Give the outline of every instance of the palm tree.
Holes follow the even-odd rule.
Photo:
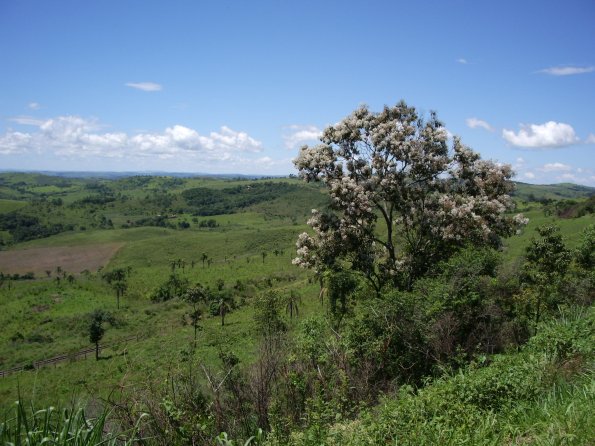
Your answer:
[[[199,305],[206,302],[208,298],[208,291],[199,284],[195,286],[188,289],[182,298],[193,306],[193,310],[190,315],[194,329],[194,341],[196,344],[197,333],[198,327],[198,323],[201,318],[202,314]]]
[[[127,282],[127,278],[131,273],[132,269],[130,266],[125,268],[118,268],[103,274],[103,279],[116,291],[117,303],[117,308],[119,309],[120,296],[123,296],[128,287]]]
[[[290,316],[292,320],[294,311],[297,318],[299,314],[299,306],[301,303],[301,296],[295,290],[291,290],[289,295],[286,299],[286,309]]]
[[[128,286],[126,281],[122,280],[123,281],[117,281],[113,283],[112,282],[112,287],[115,289],[117,297],[117,307],[119,310],[120,297],[122,297],[127,289]]]
[[[216,298],[217,306],[219,313],[221,317],[221,325],[224,326],[225,324],[225,315],[231,310],[231,306],[233,299],[228,293],[220,292]]]

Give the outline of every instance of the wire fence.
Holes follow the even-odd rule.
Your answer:
[[[74,352],[36,361],[31,363],[0,371],[0,378],[25,370],[30,370],[39,369],[39,368],[53,365],[55,366],[60,363],[67,361],[72,361],[72,362],[83,359],[87,359],[87,355],[93,356],[95,352],[95,346],[91,347]],[[133,340],[139,340],[141,336],[139,335],[135,335],[124,338],[108,343],[100,344],[99,349],[105,348],[125,342]]]

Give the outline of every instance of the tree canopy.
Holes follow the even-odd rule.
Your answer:
[[[325,129],[319,145],[303,147],[294,162],[302,179],[325,183],[330,195],[331,207],[329,212],[313,211],[309,222],[314,234],[302,233],[297,241],[298,255],[293,263],[318,270],[349,268],[364,275],[378,292],[388,283],[406,290],[436,263],[447,258],[466,244],[499,246],[501,237],[510,236],[526,219],[519,215],[513,217],[508,213],[515,207],[509,194],[513,188],[511,167],[483,159],[454,136],[449,144],[448,133],[433,111],[426,121],[414,109],[402,101],[393,107],[385,106],[381,112],[375,113],[362,106],[340,122]]]

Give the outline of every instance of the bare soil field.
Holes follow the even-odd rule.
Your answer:
[[[106,264],[111,258],[123,245],[122,243],[103,244],[68,247],[54,247],[26,249],[0,252],[0,272],[11,274],[33,272],[38,277],[45,277],[48,270],[55,274],[57,266],[69,273],[78,274],[84,270],[95,271]]]

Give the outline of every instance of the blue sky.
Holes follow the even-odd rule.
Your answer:
[[[302,144],[312,144],[323,127],[338,121],[364,102],[374,111],[403,99],[424,113],[435,110],[450,132],[487,158],[514,165],[518,180],[535,183],[574,182],[595,187],[595,1],[573,1],[360,1],[108,1],[57,1],[0,0],[0,169],[167,171],[262,174],[286,174],[295,172],[291,162]]]

